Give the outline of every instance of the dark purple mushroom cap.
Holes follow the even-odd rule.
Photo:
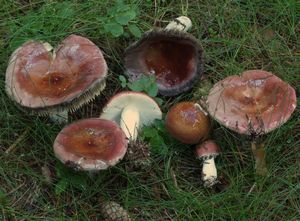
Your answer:
[[[66,110],[73,110],[92,99],[104,89],[107,72],[107,65],[100,49],[92,42],[88,39],[77,35],[70,35],[51,53],[52,47],[47,43],[35,41],[28,41],[14,51],[10,59],[6,72],[6,90],[11,99],[22,109],[31,113],[42,114],[54,113]]]
[[[221,152],[219,146],[212,140],[206,140],[206,141],[202,143],[197,145],[196,148],[196,157],[199,158],[205,157],[216,156]]]
[[[286,122],[290,117],[296,107],[296,94],[294,89],[289,85],[276,76],[269,72],[261,70],[250,70],[244,72],[239,76],[236,75],[225,78],[214,85],[209,94],[207,100],[207,109],[211,116],[221,124],[241,134],[250,134],[259,132],[262,133],[267,133],[277,128]]]
[[[134,81],[140,78],[142,74],[147,75],[155,75],[159,91],[160,94],[168,96],[174,96],[190,89],[199,78],[203,70],[202,48],[196,39],[191,35],[185,32],[173,30],[169,30],[155,29],[144,34],[141,39],[126,49],[125,54],[125,67],[128,75],[131,81]]]
[[[110,166],[113,166],[123,158],[126,152],[128,141],[124,132],[115,122],[98,118],[89,118],[91,119],[86,119],[75,122],[63,128],[56,138],[53,146],[56,157],[62,162],[68,165],[74,166],[75,168],[83,170],[103,170]]]

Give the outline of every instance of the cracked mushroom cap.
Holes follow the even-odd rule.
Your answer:
[[[212,140],[206,140],[206,141],[202,143],[197,145],[196,150],[196,156],[198,159],[208,157],[214,156],[213,157],[217,156],[221,152],[219,146]]]
[[[108,120],[96,118],[89,118],[91,119],[86,119],[75,122],[63,128],[54,141],[54,153],[59,160],[67,165],[74,167],[76,169],[92,171],[105,169],[110,166],[113,166],[119,162],[125,155],[127,148],[128,141],[122,129],[114,122]]]
[[[46,43],[35,41],[28,41],[14,51],[10,59],[6,72],[6,92],[15,103],[22,109],[30,113],[35,113],[41,115],[60,112],[66,110],[73,110],[88,102],[101,92],[105,86],[105,80],[107,73],[107,65],[100,49],[92,42],[88,39],[77,35],[70,35],[52,52],[52,46]]]
[[[256,134],[269,132],[277,128],[286,122],[290,117],[296,107],[296,94],[294,89],[289,85],[276,76],[269,72],[261,70],[250,70],[244,72],[239,76],[236,75],[227,77],[214,85],[209,94],[207,100],[208,111],[211,116],[221,124],[241,134]]]
[[[115,95],[111,98],[103,109],[102,113],[100,116],[100,118],[114,121],[120,125],[121,116],[123,109],[127,106],[132,106],[138,110],[140,121],[139,128],[152,124],[155,119],[162,119],[162,113],[156,101],[144,93],[132,91],[125,91],[119,93]]]
[[[176,139],[183,143],[190,144],[195,144],[206,138],[210,132],[211,124],[209,117],[205,115],[205,114],[201,109],[197,103],[193,102],[180,102],[171,107],[166,116],[165,123],[166,128],[170,135]]]
[[[197,40],[191,35],[182,31],[155,29],[144,34],[141,39],[126,49],[125,54],[125,67],[128,75],[131,81],[134,81],[140,78],[142,74],[149,75],[155,75],[159,91],[160,94],[168,96],[174,96],[190,89],[199,78],[203,71],[202,49]]]

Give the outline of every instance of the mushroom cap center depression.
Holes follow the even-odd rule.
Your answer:
[[[254,82],[257,80],[249,80],[245,83],[233,87],[229,87],[225,88],[223,94],[226,99],[234,103],[232,107],[232,112],[237,114],[241,112],[254,115],[258,113],[262,113],[272,111],[275,106],[279,104],[277,101],[282,99],[285,93],[285,89],[281,87],[274,87],[274,85],[268,84],[263,85],[259,86]]]
[[[155,74],[157,78],[158,83],[167,86],[173,86],[180,83],[185,80],[190,78],[196,69],[196,52],[194,47],[190,44],[186,43],[167,40],[161,40],[159,41],[155,41],[150,43],[145,51],[144,58],[145,63],[150,74]]]
[[[88,158],[96,159],[107,158],[106,155],[108,156],[114,148],[116,144],[114,136],[114,132],[111,130],[95,130],[91,128],[83,130],[79,132],[68,132],[65,137],[64,141],[64,147],[67,152],[71,152],[79,156],[82,156]]]
[[[25,68],[20,72],[24,74],[17,74],[16,76],[19,83],[21,87],[25,89],[28,93],[33,94],[44,97],[56,98],[63,97],[64,95],[69,93],[69,91],[78,90],[85,81],[84,76],[88,76],[90,71],[87,67],[86,63],[82,64],[75,64],[71,57],[67,57],[64,59],[59,61],[53,60],[53,62],[51,58],[48,54],[44,53],[35,59],[35,62],[30,64],[24,62],[24,66],[20,65],[20,66]],[[78,78],[79,73],[84,77]]]
[[[74,35],[70,35],[55,49],[53,55],[49,50],[49,46],[44,43],[33,41],[29,41],[20,46],[12,55],[6,73],[6,89],[9,95],[18,103],[25,107],[36,108],[58,105],[67,102],[75,101],[74,98],[78,98],[87,91],[93,89],[102,82],[104,84],[107,71],[107,65],[103,57],[101,50],[92,42],[86,38]]]

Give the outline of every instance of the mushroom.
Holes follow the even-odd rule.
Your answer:
[[[140,92],[126,91],[125,92],[121,92],[112,97],[103,109],[103,111],[99,118],[115,121],[114,122],[118,123],[129,139],[135,141],[137,138],[139,129],[143,126],[147,126],[151,124],[156,119],[162,119],[162,113],[158,105],[152,98],[145,94]]]
[[[56,157],[63,163],[76,169],[90,171],[103,170],[118,163],[125,155],[127,148],[128,141],[123,131],[115,122],[103,119],[95,118],[89,118],[91,119],[86,119],[75,122],[63,128],[56,138],[53,146]]]
[[[65,115],[69,111],[73,111],[91,100],[105,88],[105,80],[107,73],[107,65],[100,49],[92,42],[88,39],[77,35],[69,35],[54,51],[50,44],[36,41],[28,41],[14,51],[10,59],[6,72],[6,91],[10,98],[16,103],[18,107],[30,114],[45,115],[51,115],[58,114]]]
[[[190,89],[197,81],[203,71],[202,49],[196,38],[185,32],[191,25],[191,20],[183,16],[172,21],[165,29],[156,28],[145,33],[140,40],[134,43],[125,50],[125,63],[126,73],[131,81],[136,81],[143,75],[155,75],[159,93],[166,96],[175,96]]]
[[[267,171],[265,160],[265,152],[264,145],[260,144],[258,150],[256,142],[258,136],[265,134],[279,127],[289,119],[296,107],[296,94],[294,89],[289,85],[276,76],[269,72],[261,70],[251,70],[243,72],[240,76],[235,75],[227,77],[214,85],[207,98],[207,109],[211,116],[222,125],[238,133],[251,136],[251,144],[253,153],[256,159],[256,170],[257,174],[265,175]]]
[[[213,186],[217,181],[217,170],[215,165],[214,158],[219,155],[220,151],[219,146],[212,140],[206,140],[206,141],[196,146],[196,157],[203,160],[202,175],[202,179],[204,183],[204,186],[209,187]]]
[[[170,135],[178,140],[183,143],[190,144],[196,144],[203,140],[207,138],[209,134],[211,126],[210,120],[206,113],[204,112],[199,104],[194,102],[180,102],[173,106],[168,112],[165,120],[166,124],[166,128]]]

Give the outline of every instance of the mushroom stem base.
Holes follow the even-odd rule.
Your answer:
[[[56,114],[50,114],[49,116],[52,122],[53,121],[55,123],[62,124],[66,124],[68,121],[68,111],[64,111]]]
[[[251,144],[252,151],[255,158],[255,166],[256,174],[263,176],[265,176],[267,173],[266,161],[265,160],[266,156],[265,147],[263,143],[258,146],[260,147],[257,147],[257,145],[255,141],[252,141]]]
[[[214,160],[214,157],[209,157],[205,159],[204,159],[203,163],[202,174],[202,178],[205,187],[210,187],[217,183],[217,171]]]

